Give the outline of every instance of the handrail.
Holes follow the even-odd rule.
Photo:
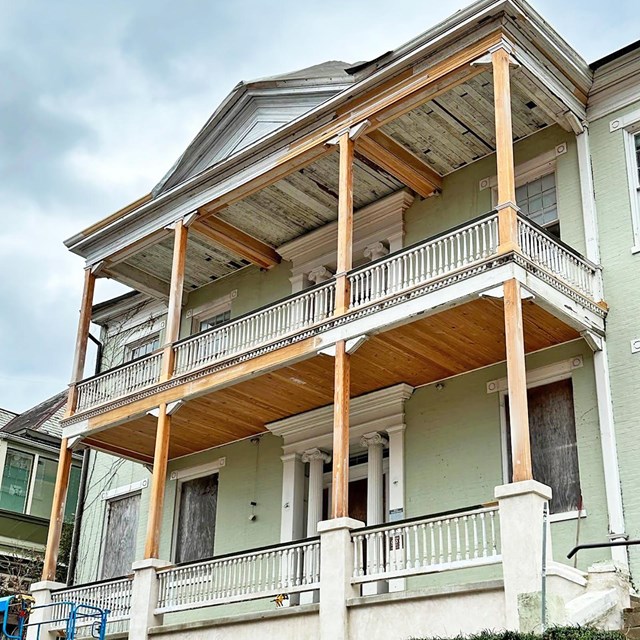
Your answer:
[[[597,543],[586,543],[575,546],[566,557],[570,560],[578,551],[586,549],[603,548],[622,546],[631,546],[640,544],[640,540],[634,539],[636,540],[620,540]]]

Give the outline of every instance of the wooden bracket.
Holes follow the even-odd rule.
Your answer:
[[[594,332],[589,330],[585,330],[581,332],[581,334],[585,341],[594,353],[595,352],[602,351],[603,347],[603,337]]]
[[[362,334],[346,341],[345,346],[345,352],[350,355],[354,353],[368,338],[367,334]],[[320,355],[326,355],[332,357],[336,357],[336,346],[335,344],[319,350],[316,352]]]

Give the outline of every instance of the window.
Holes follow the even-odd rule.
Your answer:
[[[31,514],[39,517],[46,518],[50,517],[56,478],[57,468],[57,461],[41,457],[38,460],[35,476],[34,487],[31,503]]]
[[[558,217],[555,172],[545,175],[516,187],[516,203],[524,215],[546,229],[556,237],[560,238],[560,230]]]
[[[553,492],[550,508],[551,513],[564,513],[578,510],[581,495],[573,396],[573,381],[569,378],[555,382],[529,388],[527,392],[533,473],[535,479],[551,487]],[[506,434],[508,469],[508,478],[512,478],[511,446],[509,424],[508,397],[504,397],[507,422]]]
[[[206,318],[199,321],[198,331],[202,331],[214,328],[221,325],[230,320],[231,316],[231,309],[226,309],[226,310]]]
[[[0,488],[0,508],[19,513],[26,513],[28,497],[31,484],[31,478],[34,459],[34,455],[11,449],[7,449],[5,464],[3,472],[2,481]]]
[[[141,493],[135,493],[109,500],[106,506],[106,520],[104,536],[101,575],[101,579],[107,579],[130,574],[135,557]]]
[[[160,345],[160,334],[159,333],[149,336],[126,345],[125,350],[125,361],[128,362],[150,354],[157,350]]]
[[[627,147],[628,157],[628,176],[630,193],[634,239],[634,252],[640,252],[640,132],[631,133],[626,131],[625,142]]]
[[[213,556],[216,520],[218,487],[218,473],[213,473],[208,475],[181,482],[178,487],[178,496],[177,519],[175,543],[175,563],[199,560]]]

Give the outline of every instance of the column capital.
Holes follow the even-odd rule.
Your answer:
[[[301,458],[303,463],[308,463],[312,461],[321,460],[325,463],[329,463],[331,460],[331,455],[324,451],[317,448],[313,448],[308,450],[304,451]]]
[[[328,268],[323,265],[321,265],[311,270],[307,275],[307,279],[314,284],[318,284],[329,281],[334,275]]]
[[[360,440],[360,444],[368,448],[372,446],[378,445],[382,445],[383,447],[388,445],[388,439],[383,435],[377,432],[371,432],[363,435]]]
[[[280,456],[280,458],[283,463],[291,461],[301,461],[301,454],[296,452],[292,452],[294,453],[283,454],[285,455]]]
[[[389,254],[389,250],[382,242],[378,241],[370,244],[366,246],[363,253],[365,257],[371,260],[375,260],[383,257]]]

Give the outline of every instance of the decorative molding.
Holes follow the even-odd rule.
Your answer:
[[[378,432],[371,432],[363,435],[360,440],[360,444],[364,447],[368,448],[372,446],[380,445],[384,447],[388,446],[389,442],[388,438]]]
[[[139,492],[148,487],[149,483],[148,479],[143,479],[143,480],[111,489],[102,492],[101,496],[102,500],[110,500]]]
[[[368,335],[362,335],[351,338],[346,341],[345,350],[347,354],[352,354],[368,339]],[[326,355],[330,357],[336,357],[336,345],[334,344],[332,345],[321,349],[316,352],[320,355]]]
[[[534,386],[561,378],[570,375],[572,371],[583,366],[583,358],[580,354],[571,358],[531,370],[527,372],[526,380],[527,386]],[[486,387],[487,394],[499,392],[504,392],[508,390],[507,377],[494,380],[487,382]]]
[[[211,462],[200,465],[177,470],[171,472],[170,477],[171,481],[183,481],[198,478],[213,473],[226,466],[226,457],[222,457]]]
[[[404,403],[412,394],[414,389],[409,385],[402,383],[382,390],[360,396],[351,400],[350,415],[350,441],[354,446],[359,444],[362,437],[373,432],[382,432],[404,426]],[[303,454],[310,449],[332,449],[333,429],[333,404],[265,425],[272,433],[284,439],[283,451],[285,455],[296,453]]]
[[[515,167],[515,177],[516,187],[521,185],[553,172],[556,170],[556,158],[560,155],[567,153],[568,145],[566,142],[558,145],[553,149],[543,153],[525,162],[521,163]],[[497,187],[497,175],[493,175],[479,180],[479,191]]]
[[[631,353],[633,354],[640,353],[640,338],[636,338],[631,340]]]
[[[330,454],[320,449],[316,448],[306,450],[302,455],[300,460],[304,463],[309,463],[313,461],[322,460],[326,464],[330,462],[332,458]]]
[[[214,314],[218,311],[223,311],[228,309],[231,305],[231,301],[237,298],[238,291],[235,289],[228,294],[220,297],[194,308],[187,310],[185,314],[187,318],[197,317],[203,314]]]
[[[386,256],[390,253],[389,248],[385,246],[382,242],[378,241],[366,246],[363,253],[366,258],[373,261],[382,258]]]
[[[413,203],[414,197],[408,190],[404,189],[360,209],[354,213],[353,232],[353,254],[363,251],[370,244],[381,241],[390,241],[391,237],[404,236],[403,214]],[[277,250],[284,260],[292,261],[292,274],[294,278],[321,265],[334,268],[336,259],[337,241],[337,222],[333,222],[280,246]]]
[[[619,130],[628,128],[640,123],[640,108],[635,110],[621,116],[610,121],[609,126],[610,134]]]
[[[320,284],[325,282],[331,279],[334,275],[332,271],[331,271],[323,265],[319,265],[321,266],[316,267],[309,272],[307,276],[309,281],[315,284]]]

